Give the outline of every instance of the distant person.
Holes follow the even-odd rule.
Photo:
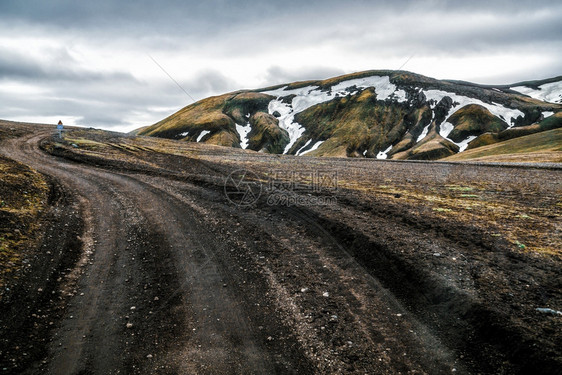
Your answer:
[[[60,119],[57,125],[57,129],[59,138],[61,138],[62,140],[63,124],[61,120]]]

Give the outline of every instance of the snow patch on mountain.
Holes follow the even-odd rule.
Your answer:
[[[177,136],[181,137],[185,137],[189,135],[189,131],[187,131],[182,133],[181,133]]]
[[[448,118],[452,116],[456,112],[467,105],[476,104],[488,109],[493,115],[501,119],[507,123],[509,128],[513,126],[515,121],[519,116],[524,117],[524,113],[518,110],[505,107],[497,103],[486,103],[478,99],[439,90],[428,90],[423,92],[427,99],[436,101],[432,104],[432,109],[446,96],[450,97],[453,101],[454,105],[449,111],[445,118],[445,120],[441,123],[439,133],[442,137],[459,146],[459,152],[464,151],[470,142],[477,137],[471,136],[458,143],[448,138],[448,136],[454,128],[453,124],[447,122]],[[420,135],[418,142],[422,139]]]
[[[416,143],[419,142],[424,139],[427,135],[429,131],[429,129],[435,118],[435,113],[436,112],[432,111],[432,117],[428,125],[426,125],[419,136],[416,141]],[[417,88],[416,89],[417,91]]]
[[[511,87],[510,89],[539,100],[548,102],[553,103],[562,103],[562,81],[558,81],[541,85],[536,89],[525,86],[519,86]]]
[[[466,139],[458,143],[454,142],[452,142],[459,146],[459,152],[463,152],[467,148],[469,143],[473,140],[477,138],[476,136],[468,136]]]
[[[272,100],[268,106],[268,110],[270,114],[277,112],[281,115],[278,119],[280,127],[288,132],[290,140],[289,144],[284,148],[283,154],[286,154],[296,141],[301,137],[305,130],[306,129],[296,122],[294,120],[295,113],[290,105],[279,100]]]
[[[290,141],[283,152],[285,155],[300,137],[301,137],[305,130],[302,126],[294,121],[294,116],[299,113],[315,105],[323,103],[332,100],[337,97],[356,93],[355,88],[361,88],[374,87],[378,100],[385,100],[391,98],[397,101],[402,102],[406,101],[406,94],[404,90],[398,89],[395,85],[391,83],[388,76],[371,76],[367,77],[354,79],[344,81],[323,90],[318,86],[309,86],[293,89],[287,89],[288,86],[263,92],[262,93],[277,97],[269,103],[268,108],[270,115],[277,111],[281,116],[278,117],[280,127],[284,129],[289,133]],[[284,103],[281,99],[291,95],[295,95],[290,104]]]
[[[406,95],[403,90],[399,89],[393,84],[390,81],[389,76],[371,76],[367,77],[344,81],[331,87],[331,91],[340,93],[340,95],[346,95],[349,93],[346,89],[354,86],[361,88],[374,87],[378,100],[385,100],[389,98],[394,94],[397,101],[406,101]]]
[[[243,125],[236,124],[236,130],[238,133],[240,137],[240,145],[242,149],[246,149],[248,147],[249,143],[248,134],[250,133],[251,129],[250,123],[249,122],[245,125],[247,126],[241,126]]]
[[[200,142],[201,139],[206,135],[210,133],[211,132],[207,130],[203,130],[198,137],[196,141],[196,142]]]
[[[302,96],[308,95],[312,91],[316,90],[320,87],[316,86],[308,86],[300,88],[292,89],[287,89],[288,85],[274,90],[264,91],[262,93],[269,95],[277,97],[283,97],[291,95]]]
[[[440,129],[439,134],[444,138],[453,143],[459,147],[459,152],[465,151],[464,150],[468,147],[468,143],[469,143],[476,138],[478,137],[475,136],[469,136],[465,139],[462,141],[457,143],[449,138],[448,137],[448,136],[454,128],[453,124],[452,124],[448,122],[444,122],[440,125]]]
[[[428,100],[435,100],[435,103],[433,107],[446,96],[450,97],[454,103],[458,103],[450,110],[445,119],[445,121],[458,110],[470,104],[476,104],[486,108],[494,115],[505,121],[509,127],[513,127],[513,122],[520,116],[524,117],[524,113],[518,110],[505,107],[500,104],[492,102],[492,103],[486,103],[478,99],[464,96],[449,92],[438,90],[428,90],[423,92]]]
[[[296,153],[296,156],[299,156],[300,152],[308,146],[312,141],[312,139],[309,139],[305,144],[304,146],[299,149]]]
[[[431,123],[424,127],[424,130],[423,128],[422,132],[418,137],[416,141],[416,143],[419,142],[424,139],[427,135],[429,131],[429,126],[430,128]]]
[[[447,139],[448,135],[451,133],[454,128],[454,125],[448,122],[444,121],[445,122],[441,123],[439,133],[442,137]]]
[[[285,148],[284,153],[285,155],[304,133],[305,129],[294,120],[295,115],[315,105],[330,101],[337,97],[345,96],[357,93],[357,89],[362,88],[373,87],[379,100],[391,99],[400,102],[407,102],[406,92],[390,82],[389,76],[371,76],[343,81],[328,88],[321,89],[319,86],[313,85],[289,90],[287,86],[272,90],[262,92],[277,97],[269,103],[268,109],[270,114],[279,113],[279,125],[289,133],[290,143]],[[470,141],[470,137],[459,143],[454,142],[446,137],[453,130],[454,126],[447,122],[448,118],[461,108],[470,104],[477,104],[488,109],[494,115],[505,121],[509,127],[513,126],[515,119],[525,114],[521,111],[505,107],[497,103],[486,103],[478,99],[468,97],[451,92],[439,90],[419,90],[424,93],[428,101],[433,100],[432,109],[446,96],[450,97],[453,101],[454,105],[447,114],[444,122],[440,128],[440,135],[446,139],[458,145],[464,150]],[[430,125],[426,125],[416,142],[423,140],[428,134]],[[294,96],[290,104],[284,103],[282,99],[289,96]],[[380,151],[378,156],[385,157],[387,152]],[[302,147],[296,154],[301,156]]]
[[[405,91],[400,89],[401,90],[396,90],[392,95],[392,96],[396,101],[401,102],[406,102],[407,99]]]
[[[543,118],[546,118],[551,116],[555,113],[554,112],[548,111],[544,111],[543,113],[542,111]]]
[[[379,152],[376,156],[377,159],[387,159],[388,155],[387,155],[390,150],[391,150],[393,146],[391,144],[386,150],[382,151]]]
[[[325,141],[319,141],[315,143],[310,149],[305,151],[300,154],[301,156],[313,151],[317,149]]]

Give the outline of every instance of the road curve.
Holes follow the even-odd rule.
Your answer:
[[[47,155],[38,149],[37,143],[48,134],[40,133],[22,140],[18,139],[8,144],[4,152],[10,157],[58,180],[81,198],[83,212],[88,228],[84,237],[86,262],[76,266],[85,268],[72,294],[67,314],[54,335],[50,350],[48,373],[65,374],[88,372],[106,374],[146,367],[183,368],[189,373],[197,369],[207,369],[209,373],[230,373],[234,368],[240,373],[274,373],[271,356],[260,346],[258,330],[248,320],[230,291],[235,286],[226,284],[225,270],[217,265],[212,246],[208,246],[209,238],[201,238],[194,217],[198,214],[186,206],[177,207],[171,198],[127,176],[65,162]],[[158,351],[163,352],[170,349],[176,351],[175,358],[154,359]],[[182,352],[190,353],[185,363],[176,363]]]
[[[29,372],[54,374],[171,373],[193,374],[380,373],[465,373],[471,365],[456,354],[411,312],[414,308],[406,308],[332,236],[330,230],[315,219],[314,213],[299,209],[265,206],[250,210],[242,210],[228,203],[218,188],[155,175],[98,168],[73,162],[44,153],[37,145],[50,133],[39,132],[4,143],[3,153],[55,179],[79,199],[81,215],[85,223],[82,257],[61,284],[69,300],[64,315],[51,331],[47,358]]]

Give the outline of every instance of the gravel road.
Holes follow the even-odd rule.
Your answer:
[[[527,350],[519,362],[516,354],[539,342],[507,321],[501,326],[496,320],[505,318],[480,300],[483,294],[473,272],[471,259],[478,258],[481,272],[492,272],[500,260],[506,274],[522,263],[552,272],[542,275],[546,280],[559,272],[537,264],[540,260],[512,257],[501,252],[503,244],[473,228],[456,227],[463,234],[447,235],[444,224],[435,219],[412,220],[406,208],[391,213],[396,206],[366,200],[354,193],[339,191],[337,203],[324,207],[269,205],[265,195],[247,209],[227,201],[222,184],[233,165],[182,159],[182,168],[201,178],[184,178],[171,172],[178,158],[159,154],[146,157],[154,168],[141,166],[136,170],[79,162],[45,153],[38,145],[52,134],[44,130],[3,142],[0,152],[49,176],[58,198],[52,205],[61,212],[49,222],[59,235],[77,232],[80,246],[69,253],[72,263],[51,273],[59,276],[51,291],[58,299],[37,299],[32,310],[52,311],[52,317],[35,324],[49,325],[30,345],[38,347],[33,358],[26,358],[8,342],[2,362],[6,373],[91,374],[144,373],[173,374],[289,374],[500,373],[523,373],[527,364],[554,370],[561,359],[552,342],[543,356]],[[14,307],[1,319],[15,326],[31,318]],[[509,342],[515,338],[524,341],[516,349]]]

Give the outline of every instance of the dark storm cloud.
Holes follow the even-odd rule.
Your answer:
[[[537,8],[547,9],[560,3],[556,0],[544,0],[540,1],[524,0],[515,1],[507,0],[492,1],[486,0],[461,1],[457,0],[443,0],[407,1],[403,0],[387,1],[350,0],[345,2],[338,0],[286,0],[282,1],[248,0],[235,1],[223,0],[194,1],[170,0],[155,1],[151,0],[119,1],[112,0],[82,1],[56,0],[3,0],[0,4],[0,17],[8,20],[21,19],[36,23],[56,25],[62,27],[102,27],[119,28],[126,24],[129,28],[134,22],[139,28],[148,27],[156,27],[153,31],[169,28],[182,29],[189,28],[193,25],[207,24],[209,28],[221,28],[243,23],[248,23],[260,18],[275,18],[281,15],[295,15],[307,12],[311,20],[320,15],[331,14],[344,14],[347,8],[353,11],[363,9],[372,14],[378,12],[414,9],[420,11],[440,10],[450,12],[485,12],[510,14],[537,10]]]
[[[93,2],[78,1],[4,0],[0,3],[1,17],[7,20],[19,19],[45,25],[50,25],[67,28],[80,28],[119,29],[126,27],[131,31],[135,29],[151,29],[156,33],[165,30],[187,31],[197,33],[206,33],[212,30],[219,30],[243,23],[251,22],[260,17],[273,17],[284,12],[288,8],[295,10],[303,10],[310,9],[314,2],[302,2],[289,0],[282,2],[256,1],[182,1],[176,0],[154,1],[148,0],[126,1],[100,0]],[[328,0],[322,3],[328,5],[333,2]]]

